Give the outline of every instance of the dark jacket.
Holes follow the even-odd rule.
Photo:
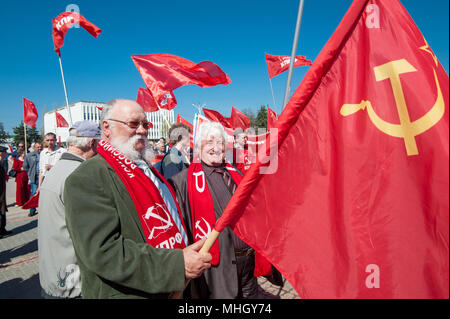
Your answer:
[[[116,173],[107,163],[102,156],[98,155],[81,164],[66,180],[64,192],[64,196],[66,211],[66,222],[74,247],[82,278],[82,292],[83,298],[166,298],[168,292],[183,291],[185,281],[184,260],[182,250],[178,249],[156,249],[147,244],[138,215],[132,200],[124,185]]]

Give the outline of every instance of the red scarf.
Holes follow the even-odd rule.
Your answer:
[[[186,247],[181,234],[157,188],[154,184],[137,165],[127,158],[107,142],[102,139],[98,145],[97,151],[115,171],[125,186],[132,199],[140,219],[141,223],[147,243],[153,247],[158,248],[181,249]],[[150,168],[153,173],[158,177],[167,185],[172,195],[175,196],[173,190],[169,185],[151,165]],[[181,212],[176,201],[177,211]],[[182,216],[180,216],[184,228],[185,228]]]
[[[208,236],[212,229],[215,227],[216,221],[214,209],[213,199],[207,184],[205,174],[200,163],[194,162],[188,167],[188,189],[190,209],[191,211],[194,242],[198,241]],[[216,241],[209,252],[212,256],[211,264],[217,266],[220,261],[219,240]],[[228,163],[226,163],[226,168],[237,186],[241,182],[242,178],[237,172],[235,168]]]

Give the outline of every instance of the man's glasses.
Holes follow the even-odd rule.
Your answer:
[[[151,122],[145,121],[129,121],[127,122],[114,119],[106,119],[108,120],[117,122],[122,123],[126,125],[130,128],[133,129],[137,129],[141,124],[144,129],[146,129],[153,128],[153,124]]]

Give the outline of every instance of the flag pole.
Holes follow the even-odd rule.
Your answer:
[[[62,64],[61,58],[61,54],[59,53],[58,55],[62,78],[63,85],[65,94],[66,106],[69,116],[70,126],[72,126],[73,125],[72,120],[71,114],[69,106],[67,93],[65,81]]]
[[[275,109],[276,108],[276,104],[274,94],[273,88],[270,76],[269,75],[269,79],[271,91],[274,104]]]
[[[25,156],[27,153],[27,148],[28,150],[27,145],[27,138],[26,129],[26,125],[27,124],[23,123],[24,127],[24,135],[25,151]]]
[[[302,16],[304,3],[304,0],[300,0],[298,13],[296,25],[294,38],[293,45],[291,53],[291,58],[290,62],[288,75],[285,92],[284,100],[283,104],[282,109],[283,110],[287,103],[289,99],[292,76],[295,60],[295,56],[297,51],[298,39],[299,35]]]

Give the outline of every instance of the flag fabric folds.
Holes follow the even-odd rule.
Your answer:
[[[38,118],[38,112],[34,103],[24,97],[23,96],[23,101],[24,119],[24,123],[34,128],[36,127],[36,123]]]
[[[37,193],[31,197],[26,203],[22,205],[22,209],[28,209],[37,208],[39,205],[39,193]]]
[[[203,108],[203,110],[205,117],[209,120],[214,122],[218,122],[223,126],[226,128],[233,128],[233,126],[228,118],[225,117],[217,111],[209,109]]]
[[[245,241],[269,260],[286,278],[303,298],[449,298],[449,78],[408,13],[397,0],[358,0],[353,3],[338,27],[307,73],[278,120],[278,141],[269,145],[278,145],[280,151],[258,161],[244,177],[216,227],[217,232],[229,225]],[[278,166],[275,174],[259,174],[267,160],[274,160],[276,155]],[[289,194],[280,201],[279,194]]]
[[[240,129],[247,130],[250,126],[250,119],[243,113],[238,110],[232,106],[231,116],[229,119],[230,124],[232,125],[233,129],[242,128]]]
[[[65,119],[62,115],[55,111],[56,123],[56,127],[69,127],[69,125]]]
[[[136,102],[141,105],[145,112],[155,112],[159,110],[159,109],[151,93],[148,89],[139,87]]]
[[[76,12],[63,12],[52,20],[53,28],[53,35],[54,49],[60,56],[60,49],[64,44],[64,38],[66,34],[70,27],[74,24],[78,24],[82,27],[93,36],[97,38],[102,31],[101,29],[87,20],[80,14]]]
[[[176,123],[180,123],[184,124],[192,129],[193,129],[193,125],[186,120],[177,113]]]
[[[265,53],[266,62],[269,74],[269,78],[272,78],[289,69],[290,62],[291,58],[290,56],[278,56]],[[295,57],[294,67],[312,65],[311,61],[306,59],[306,57],[300,55]]]
[[[197,64],[184,58],[169,54],[150,54],[148,55],[132,55],[131,57],[146,85],[158,102],[162,99],[165,94],[174,90],[180,86],[194,84],[204,88],[221,84],[225,85],[231,83],[229,77],[215,63],[208,61],[204,61]]]
[[[274,127],[276,120],[277,122],[278,116],[275,111],[274,111],[268,107],[267,108],[267,128],[268,132],[272,127]]]

